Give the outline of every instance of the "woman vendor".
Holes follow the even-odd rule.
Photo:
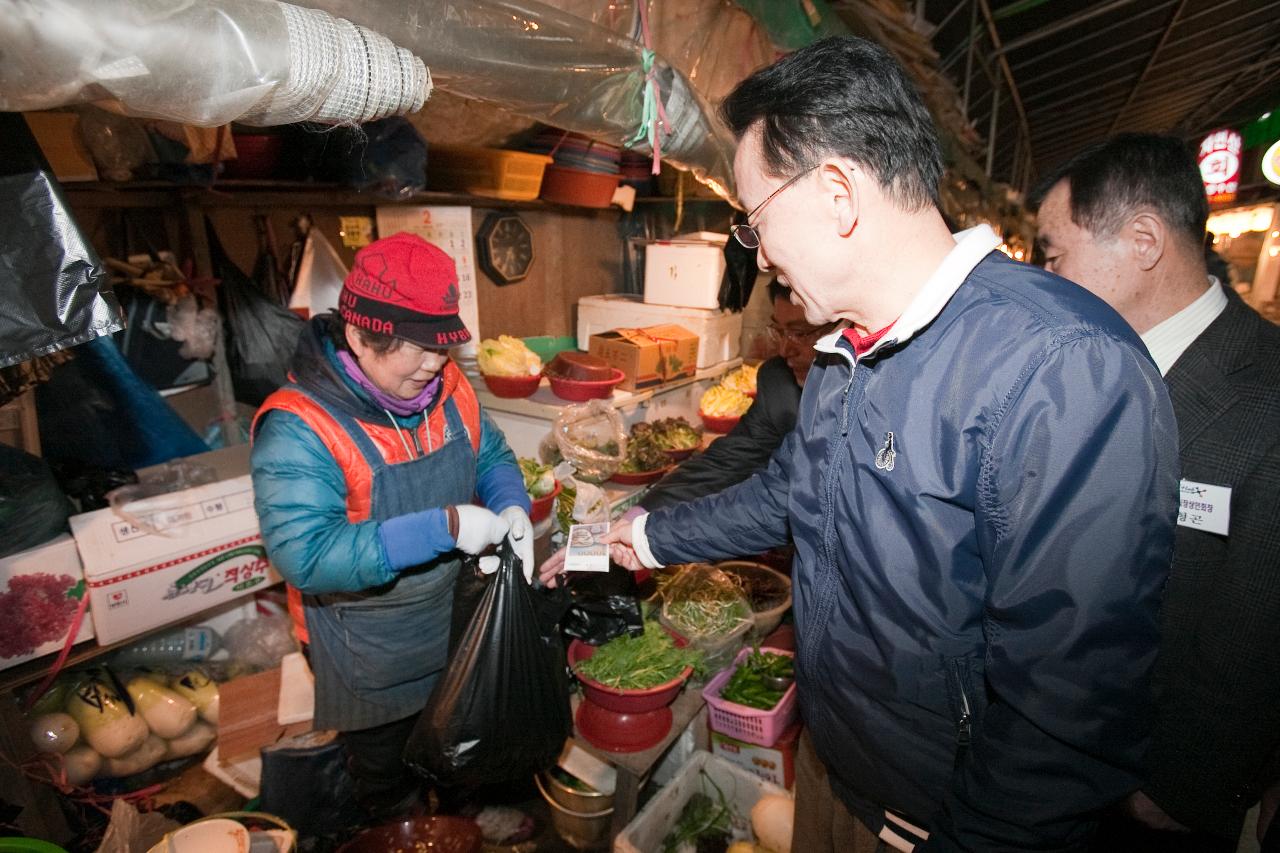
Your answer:
[[[342,732],[359,803],[374,817],[393,816],[414,807],[418,784],[400,760],[405,742],[446,661],[453,591],[463,553],[477,554],[509,536],[528,573],[532,570],[532,531],[521,473],[502,433],[479,406],[471,386],[447,351],[472,337],[458,315],[458,281],[454,261],[437,246],[403,232],[377,241],[359,251],[341,290],[339,310],[313,319],[303,332],[291,366],[291,382],[267,398],[255,419],[252,464],[256,508],[270,560],[286,580],[296,632],[307,647],[316,682],[315,727]]]

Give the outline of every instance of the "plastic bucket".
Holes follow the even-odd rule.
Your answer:
[[[613,810],[613,795],[575,791],[563,785],[545,773],[540,773],[534,778],[539,790],[550,807],[553,826],[564,841],[578,850],[600,850],[608,847]],[[599,808],[607,803],[607,807]]]

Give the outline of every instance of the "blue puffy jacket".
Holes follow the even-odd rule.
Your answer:
[[[1157,608],[1170,560],[1177,492],[1177,428],[1164,384],[1136,334],[1106,304],[1072,283],[991,252],[957,286],[925,288],[883,340],[859,361],[839,333],[824,339],[803,393],[797,426],[763,472],[719,494],[650,514],[640,528],[656,561],[675,563],[757,552],[783,543],[790,525],[797,551],[793,575],[799,695],[804,718],[838,796],[876,832],[890,808],[930,831],[927,850],[1064,850],[1088,844],[1096,811],[1136,789],[1151,722],[1148,678],[1157,652]]]
[[[402,569],[422,564],[456,547],[443,509],[430,509],[382,521],[347,522],[347,487],[343,472],[318,435],[299,416],[289,411],[266,410],[256,424],[251,461],[257,514],[272,562],[291,586],[308,594],[360,591],[378,587],[393,580]],[[388,416],[341,368],[325,329],[326,318],[318,317],[303,332],[290,369],[298,385],[367,422],[386,424]],[[530,505],[517,462],[502,433],[481,408],[479,448],[476,457],[476,491],[480,502],[496,512],[515,505],[528,512]],[[395,418],[396,426],[412,436],[424,417],[423,413]],[[443,405],[438,398],[431,408]]]

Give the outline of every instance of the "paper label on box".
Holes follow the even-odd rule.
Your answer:
[[[591,572],[609,572],[609,546],[598,540],[609,532],[609,522],[595,522],[595,523],[571,525],[568,537],[568,546],[564,566],[564,571]]]

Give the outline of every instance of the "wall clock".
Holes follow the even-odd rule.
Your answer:
[[[498,285],[512,284],[526,278],[534,260],[534,254],[531,230],[516,213],[509,211],[497,211],[487,215],[477,236],[478,256],[482,270]]]

